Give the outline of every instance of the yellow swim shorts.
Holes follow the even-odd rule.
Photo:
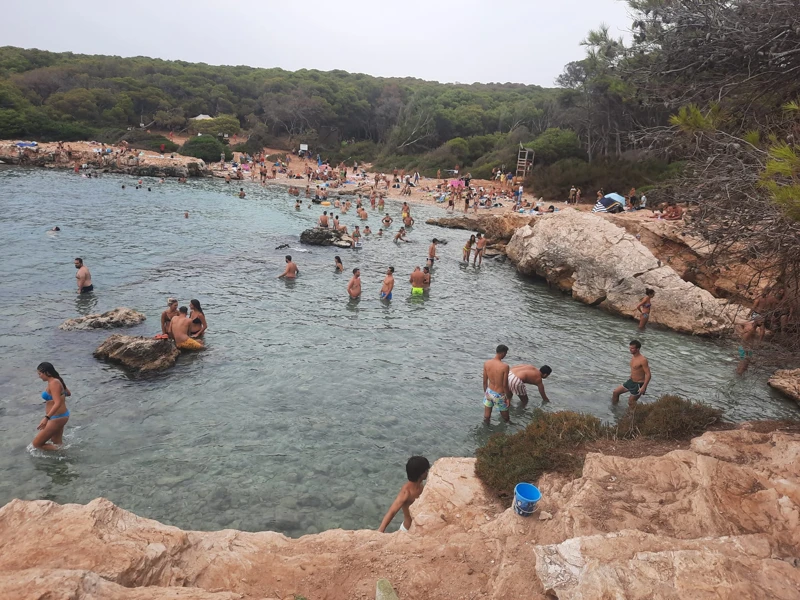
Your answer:
[[[419,296],[419,295],[423,295],[424,292],[423,288],[413,287],[412,288],[412,295]]]
[[[199,342],[194,338],[189,337],[183,342],[176,344],[177,348],[184,350],[198,350],[203,349],[203,344]]]

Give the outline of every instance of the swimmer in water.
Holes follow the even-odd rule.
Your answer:
[[[246,194],[243,188],[240,188],[239,195],[238,193],[239,198],[245,198],[246,196]]]
[[[72,395],[65,383],[52,364],[48,362],[43,362],[36,367],[39,378],[47,383],[47,389],[40,395],[45,403],[45,416],[37,427],[38,433],[34,438],[32,442],[33,447],[42,450],[51,451],[59,449],[63,442],[63,434],[65,426],[69,419],[70,413],[66,405],[66,397]]]
[[[361,290],[360,269],[354,268],[352,277],[348,283],[347,288],[347,292],[351,299],[356,299],[360,298]]]
[[[77,270],[76,276],[78,291],[79,294],[87,293],[93,291],[93,286],[90,272],[83,262],[83,259],[78,257],[74,259],[74,264]]]
[[[184,214],[184,217],[188,219],[189,217],[189,213],[187,210]]]
[[[369,226],[367,226],[369,225],[365,226],[364,232],[363,232],[365,236],[370,235],[371,235],[372,232]]]
[[[393,275],[394,271],[394,267],[391,266],[387,268],[386,276],[383,281],[382,287],[380,293],[380,299],[385,300],[392,300],[392,293],[394,285],[394,279]]]
[[[397,234],[395,236],[393,241],[395,242],[402,241],[407,243],[410,241],[405,238],[406,232],[405,227],[401,227]]]
[[[301,202],[302,201],[298,198],[295,204],[295,209],[299,211],[302,207]]]
[[[403,485],[399,493],[384,517],[378,530],[383,533],[396,515],[402,510],[404,519],[398,531],[408,531],[412,525],[412,519],[409,507],[421,494],[424,488],[424,482],[428,475],[430,464],[427,458],[420,456],[413,456],[407,461],[406,468],[408,482]]]
[[[292,261],[292,257],[289,255],[285,256],[286,267],[284,273],[278,276],[278,278],[295,279],[299,274],[299,270],[296,264]]]
[[[59,232],[60,230],[61,229],[57,226],[55,226],[49,231],[55,232]]]
[[[336,257],[335,255],[335,271],[338,273],[342,273],[344,268],[343,265],[341,258],[337,255]]]
[[[382,237],[384,232],[382,228],[379,228],[379,230],[377,234],[380,237]]]

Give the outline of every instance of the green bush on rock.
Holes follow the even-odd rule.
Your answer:
[[[601,440],[633,440],[639,438],[662,440],[687,440],[700,434],[721,418],[721,411],[702,404],[667,395],[652,403],[631,406],[618,425],[605,424],[595,417],[568,411],[549,413],[539,409],[534,410],[532,420],[524,430],[511,435],[499,434],[493,436],[477,450],[476,475],[490,488],[502,497],[510,497],[517,482],[536,482],[545,472],[553,472],[575,477],[580,475],[585,455],[584,444]]]
[[[229,148],[213,136],[203,135],[204,136],[193,137],[188,140],[182,147],[180,151],[181,155],[197,157],[208,163],[218,162],[222,153],[225,153],[226,160],[232,159],[232,153]]]

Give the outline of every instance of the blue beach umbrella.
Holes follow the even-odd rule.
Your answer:
[[[609,193],[603,198],[607,198],[618,202],[624,206],[626,205],[626,199],[622,196],[616,193]]]

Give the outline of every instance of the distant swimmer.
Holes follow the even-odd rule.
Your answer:
[[[392,293],[395,281],[393,275],[394,271],[394,267],[391,266],[387,268],[386,276],[383,281],[382,287],[380,293],[380,299],[385,300],[392,300]]]
[[[275,248],[275,250],[280,250],[291,247],[290,246],[287,242],[287,244],[282,244]]]
[[[386,214],[382,220],[383,226],[387,228],[390,227],[393,221],[392,217]]]
[[[476,235],[471,235],[469,239],[466,243],[463,249],[463,253],[462,260],[468,263],[470,259],[473,245],[476,243]]]
[[[364,232],[363,232],[365,236],[371,235],[373,233],[368,225],[366,226],[365,227]]]
[[[398,232],[394,237],[394,242],[396,242],[400,241],[408,243],[410,241],[405,238],[406,232],[405,227],[401,227]]]
[[[89,269],[85,266],[82,258],[78,257],[74,259],[74,264],[77,270],[76,276],[78,291],[79,294],[87,293],[93,291],[93,286],[91,276]]]
[[[243,188],[240,188],[239,195],[238,193],[239,198],[245,198],[246,196],[246,194]]]
[[[412,290],[412,296],[419,296],[423,295],[424,291],[425,281],[425,275],[422,271],[418,265],[411,274],[409,280]]]
[[[502,418],[506,423],[510,423],[509,410],[508,389],[509,367],[503,360],[507,355],[508,347],[502,344],[496,347],[496,356],[484,363],[483,374],[484,404],[484,423],[489,425],[493,408],[497,406]]]
[[[170,323],[173,318],[179,316],[178,305],[178,300],[171,297],[167,299],[168,307],[161,315],[161,324],[162,334],[170,334]]]
[[[432,267],[436,259],[437,261],[436,250],[437,245],[439,242],[435,237],[428,249],[428,259],[427,257],[428,266]]]
[[[49,230],[53,232],[58,232],[60,231],[60,227],[56,226]]]
[[[318,227],[327,229],[328,227],[329,229],[329,219],[327,211],[325,211],[322,213],[324,214],[319,217],[318,223]]]
[[[412,517],[410,511],[410,507],[421,494],[424,488],[424,481],[427,477],[430,467],[429,460],[421,456],[413,456],[407,461],[406,468],[408,482],[403,485],[399,493],[384,517],[378,530],[383,533],[396,515],[402,510],[404,519],[398,531],[407,532],[412,525]]]
[[[188,219],[189,217],[189,213],[187,210],[184,214],[184,217]]]
[[[552,372],[551,367],[545,365],[540,368],[530,365],[523,365],[511,367],[508,377],[508,400],[510,401],[515,393],[519,397],[522,405],[526,405],[529,401],[525,384],[529,384],[536,385],[542,398],[543,402],[550,402],[546,394],[543,382]]]
[[[296,264],[292,261],[292,257],[290,255],[286,255],[285,258],[286,266],[285,271],[277,278],[295,279],[299,273],[299,270]]]
[[[473,261],[473,266],[481,266],[487,242],[487,239],[478,233],[476,237],[475,255]]]
[[[336,256],[335,257],[335,271],[338,273],[342,273],[344,269],[344,267],[341,259],[338,255]]]
[[[379,230],[377,234],[380,237],[382,237],[384,232],[382,228],[379,228]]]
[[[171,332],[177,348],[184,350],[200,350],[204,348],[201,342],[190,335],[190,328],[193,320],[188,317],[188,311],[187,307],[183,306],[179,308],[179,315],[171,320],[170,325]]]
[[[629,345],[629,350],[632,356],[630,363],[630,379],[620,386],[614,389],[612,396],[612,403],[616,404],[622,394],[630,393],[629,404],[632,405],[645,393],[651,379],[651,372],[649,367],[649,363],[645,356],[640,353],[641,342],[637,340],[632,340]]]
[[[41,396],[45,403],[45,415],[37,427],[39,433],[34,437],[32,444],[35,449],[50,451],[58,450],[63,442],[63,432],[70,416],[70,412],[66,405],[66,397],[72,396],[64,381],[51,363],[42,361],[37,368],[37,373],[40,379],[47,383],[46,390],[42,392]]]
[[[351,299],[358,299],[361,294],[361,290],[360,269],[354,268],[352,277],[349,281],[347,287],[347,292]]]
[[[655,290],[646,287],[645,296],[636,307],[636,310],[640,312],[639,322],[638,326],[639,330],[644,330],[649,320],[652,307],[652,301],[655,295]]]

